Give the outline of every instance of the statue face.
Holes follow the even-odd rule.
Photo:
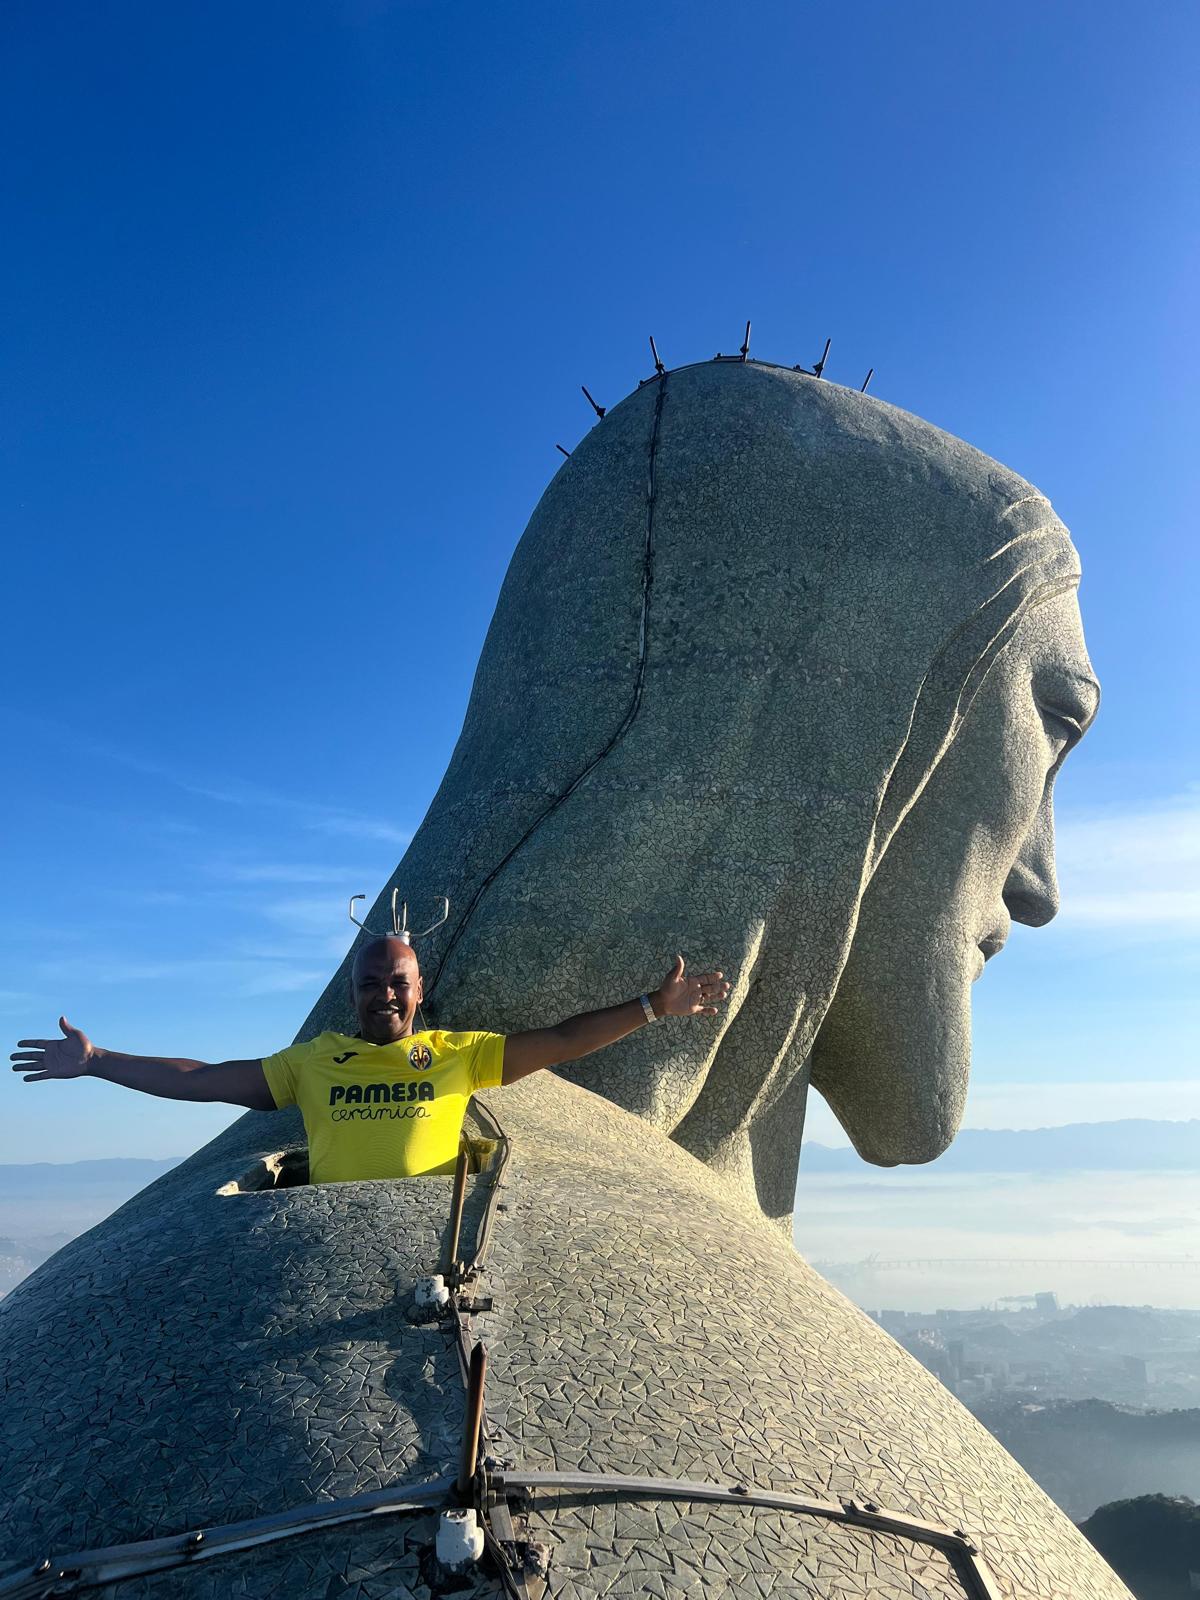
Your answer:
[[[901,824],[863,898],[849,957],[812,1052],[812,1082],[829,1101],[862,1157],[881,1165],[931,1160],[949,1145],[962,1118],[970,1070],[970,987],[1002,947],[1014,922],[1043,926],[1058,910],[1052,803],[1054,781],[1064,760],[1095,715],[1099,694],[1084,643],[1074,591],[1040,605],[1025,618],[989,672],[955,740]]]

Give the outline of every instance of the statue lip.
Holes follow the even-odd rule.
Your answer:
[[[1002,950],[1007,941],[1007,933],[998,932],[987,936],[978,942],[978,947],[984,957],[985,962]]]

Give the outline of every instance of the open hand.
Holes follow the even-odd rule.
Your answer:
[[[724,979],[722,971],[716,970],[685,977],[685,959],[680,953],[657,992],[658,1008],[661,1015],[716,1015],[718,1006],[727,998],[730,990],[730,983]]]
[[[64,1037],[45,1040],[22,1040],[18,1042],[18,1050],[9,1057],[14,1064],[12,1071],[25,1074],[24,1082],[37,1082],[52,1079],[67,1079],[85,1075],[94,1053],[93,1044],[82,1031],[71,1026],[64,1017],[60,1017],[59,1025]]]

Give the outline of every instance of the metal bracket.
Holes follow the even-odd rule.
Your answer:
[[[371,929],[354,915],[354,906],[356,902],[367,898],[365,894],[357,894],[350,897],[348,911],[349,919],[363,931],[375,937],[393,937],[411,946],[415,939],[423,939],[445,923],[449,918],[450,902],[448,897],[441,896],[442,911],[440,916],[419,934],[412,933],[408,927],[408,912],[407,901],[399,902],[399,888],[393,888],[391,902],[392,929],[390,934],[381,934]]]
[[[463,1295],[457,1300],[457,1309],[469,1317],[490,1312],[494,1309],[494,1296],[484,1296],[473,1298]]]
[[[531,1541],[525,1536],[527,1529],[514,1523],[508,1502],[504,1496],[488,1492],[485,1498],[484,1527],[490,1537],[489,1551],[501,1569],[502,1580],[509,1591],[520,1600],[541,1600],[546,1588],[550,1559],[550,1548],[545,1544]]]
[[[791,369],[818,378],[822,378],[831,345],[831,339],[827,337],[821,357],[814,364],[811,368],[806,368],[801,364],[797,364]]]
[[[743,343],[738,354],[734,355],[726,355],[719,352],[713,357],[714,361],[720,361],[744,363],[748,360],[750,343],[751,323],[747,320]]]

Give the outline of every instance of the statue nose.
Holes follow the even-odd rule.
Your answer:
[[[1004,885],[1002,896],[1006,908],[1014,921],[1030,926],[1038,927],[1046,925],[1056,916],[1060,905],[1060,897],[1052,860],[1039,866],[1025,858],[1020,858],[1011,871]]]
[[[1004,905],[1015,922],[1037,927],[1046,925],[1058,914],[1060,902],[1056,868],[1054,820],[1049,786],[1042,803],[1007,877],[1002,892]]]

